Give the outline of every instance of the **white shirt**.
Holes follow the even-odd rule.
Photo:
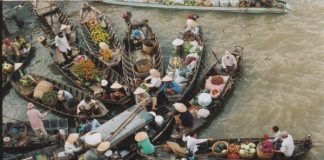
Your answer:
[[[98,102],[96,101],[92,99],[91,98],[91,102],[90,103],[86,103],[85,100],[83,100],[78,104],[77,109],[77,113],[80,113],[80,109],[83,105],[86,110],[90,110],[93,104],[94,103]],[[96,104],[95,107],[96,108],[97,108]]]
[[[208,140],[206,139],[197,139],[193,137],[189,136],[183,136],[182,140],[185,142],[187,142],[187,147],[191,152],[195,153],[198,149],[199,144],[198,146],[197,144],[203,143],[201,142],[205,142]]]
[[[282,132],[278,131],[275,133],[274,134],[274,139],[270,140],[271,142],[275,142],[279,140],[280,138],[280,133]]]
[[[226,68],[226,66],[232,66],[237,64],[237,62],[235,56],[234,56],[231,54],[227,54],[223,56],[222,59],[222,64],[223,68]]]
[[[288,137],[283,139],[282,145],[280,149],[280,150],[285,156],[286,157],[291,157],[293,154],[294,148],[294,144],[293,139],[291,135],[288,135]]]
[[[55,46],[58,47],[61,52],[67,52],[67,50],[71,50],[70,46],[69,45],[65,36],[64,36],[61,38],[60,39],[57,35],[55,38]]]
[[[75,144],[71,144],[67,142],[66,142],[64,146],[64,147],[66,154],[70,154],[74,155],[74,152],[77,152],[81,150],[82,148],[83,147],[78,147],[78,148],[73,145]]]
[[[154,87],[159,88],[161,86],[162,82],[161,78],[158,78],[150,76],[145,79],[147,80],[151,79],[151,80],[149,84],[151,84],[153,88]]]

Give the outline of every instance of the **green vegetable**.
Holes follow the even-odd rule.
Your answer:
[[[183,46],[184,48],[184,54],[188,55],[189,54],[191,53],[189,52],[192,47],[192,45],[188,42],[184,42]]]
[[[57,92],[53,90],[50,91],[45,93],[44,93],[42,97],[42,100],[45,105],[53,106],[56,105],[56,104],[58,100],[57,96]]]

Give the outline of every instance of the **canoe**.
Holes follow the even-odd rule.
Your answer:
[[[3,72],[2,73],[2,89],[5,89],[10,84],[9,82],[11,78],[11,76],[12,74],[17,72],[25,67],[30,61],[35,51],[35,48],[32,46],[30,46],[30,50],[26,53],[26,57],[19,63],[16,63],[12,66],[14,66],[14,71],[8,74]]]
[[[113,105],[120,105],[125,104],[132,99],[131,93],[127,86],[125,81],[119,73],[114,70],[109,68],[106,63],[102,61],[94,54],[90,51],[82,50],[82,53],[92,60],[95,63],[96,67],[100,69],[101,73],[107,74],[109,79],[109,85],[117,81],[125,86],[124,88],[126,92],[126,96],[117,101],[112,100],[108,99],[99,99],[104,103]],[[45,15],[38,15],[44,25],[47,26],[47,30],[50,30],[51,35],[55,35],[59,29],[62,24],[66,24],[71,25],[72,30],[70,44],[73,51],[72,55],[77,55],[79,51],[77,48],[78,46],[76,39],[77,39],[75,30],[73,30],[73,25],[68,19],[65,13],[54,3],[57,7],[57,11],[48,13]],[[91,94],[97,93],[100,88],[100,82],[93,83],[91,86],[87,86],[82,83],[80,83],[80,79],[74,74],[70,70],[70,68],[63,69],[60,63],[64,61],[63,57],[61,53],[56,52],[55,45],[50,43],[51,48],[49,51],[54,61],[55,66],[72,82],[79,88]],[[53,19],[59,23],[59,25],[55,25],[51,26],[52,19]]]
[[[123,39],[124,44],[124,48],[125,52],[123,53],[122,62],[122,66],[125,79],[127,80],[132,90],[135,90],[148,75],[149,77],[149,70],[153,68],[158,70],[161,74],[163,70],[163,64],[162,53],[157,37],[148,23],[148,20],[145,20],[139,23],[133,23],[129,26],[126,21],[126,23],[128,26],[128,30],[125,34],[124,41]],[[141,28],[141,30],[145,29],[146,38],[145,39],[146,41],[150,41],[153,47],[151,54],[145,54],[142,48],[144,47],[138,48],[131,48],[130,44],[131,40],[132,30],[136,28]]]
[[[165,94],[165,95],[169,101],[178,101],[182,99],[183,97],[187,97],[188,94],[192,94],[190,92],[192,88],[193,87],[194,87],[196,83],[196,78],[198,74],[199,76],[201,65],[203,65],[200,60],[204,57],[205,51],[203,36],[203,33],[201,28],[199,25],[199,31],[198,35],[189,30],[190,31],[184,31],[179,34],[178,38],[183,40],[185,46],[185,43],[190,44],[189,38],[184,37],[185,34],[195,38],[195,41],[199,43],[199,47],[198,51],[195,52],[199,57],[196,61],[191,63],[196,63],[196,65],[193,70],[190,76],[191,77],[186,78],[185,82],[178,83],[181,87],[182,88],[182,92],[178,94],[170,95],[172,94]],[[177,64],[177,62],[173,63],[177,58],[182,58],[178,55],[176,55],[176,51],[173,48],[172,52],[167,69],[166,73],[170,76],[175,80],[177,76],[176,70],[178,70],[182,67],[185,67],[190,65],[185,61],[181,61],[181,65]],[[184,53],[185,55],[190,53]],[[169,74],[169,73],[173,73],[174,74]]]
[[[196,6],[176,5],[170,5],[159,3],[144,3],[128,2],[120,0],[102,0],[99,2],[117,5],[130,6],[136,7],[153,8],[163,9],[174,10],[183,10],[204,11],[212,11],[219,12],[238,13],[242,13],[261,14],[270,13],[281,14],[290,12],[292,9],[288,2],[282,1],[278,1],[284,6],[281,8],[269,8],[259,7],[261,8],[253,7],[244,8],[236,7],[228,7],[200,6]]]
[[[141,131],[145,130],[146,126],[150,127],[148,134],[152,143],[157,144],[163,142],[168,139],[171,130],[174,122],[173,114],[173,110],[168,106],[161,106],[157,109],[156,114],[161,115],[164,119],[162,126],[155,128],[152,122],[154,118],[151,114],[146,111],[141,107],[134,105],[128,109],[106,122],[96,129],[91,132],[97,132],[101,134],[103,140],[107,140],[111,143],[110,148],[118,148],[118,151],[123,151],[122,157],[118,158],[124,159],[128,159],[136,154],[136,143],[134,139],[134,134]],[[81,141],[84,141],[85,136],[80,137]]]
[[[241,65],[242,67],[243,47],[241,46],[235,46],[232,51],[231,53],[234,54],[234,52],[238,61],[238,68],[235,73],[231,73],[231,75],[229,75],[220,71],[221,65],[221,63],[217,64],[210,69],[205,79],[209,78],[209,76],[215,75],[219,75],[228,76],[228,80],[223,83],[225,84],[224,88],[219,94],[217,98],[213,98],[211,103],[206,107],[204,107],[210,111],[210,115],[206,118],[199,118],[196,116],[194,116],[194,123],[193,127],[189,128],[183,127],[185,128],[181,128],[175,127],[171,136],[171,137],[175,139],[181,139],[184,133],[186,135],[190,133],[199,131],[203,126],[212,121],[213,117],[219,113],[224,107],[224,105],[226,101],[230,96],[234,89],[236,81],[236,78],[240,71]],[[200,106],[197,102],[198,96],[205,91],[203,91],[205,85],[204,84],[200,87],[195,88],[198,89],[196,90],[202,90],[191,100],[189,105],[186,106],[193,106],[188,108],[190,111],[192,108],[195,113],[199,108],[205,108]],[[194,93],[198,93],[195,91],[191,92]]]
[[[37,138],[31,127],[29,122],[11,122],[3,124],[4,128],[4,135],[1,137],[10,137],[10,142],[6,143],[4,141],[3,146],[3,152],[8,153],[17,153],[26,152],[40,148],[43,148],[49,146],[55,145],[56,143],[53,139],[41,140],[37,139]],[[65,131],[65,133],[69,133],[75,129],[76,129],[76,125],[75,121],[62,118],[57,118],[59,119],[53,119],[43,120],[44,127],[47,132],[49,136],[53,135],[53,131],[56,129],[61,129]],[[20,136],[25,135],[24,139]],[[15,132],[18,131],[18,133]]]
[[[11,80],[10,82],[13,87],[18,93],[22,97],[27,100],[26,101],[34,103],[37,106],[41,106],[47,110],[51,110],[58,115],[61,116],[73,118],[80,118],[86,116],[84,115],[78,115],[76,112],[77,106],[70,108],[68,107],[66,103],[64,103],[64,107],[59,109],[51,106],[45,105],[41,100],[37,100],[33,98],[33,93],[36,86],[37,85],[34,85],[27,87],[22,86],[19,82],[19,80]],[[64,84],[48,78],[33,74],[30,74],[34,79],[39,80],[44,80],[49,82],[53,84],[53,88],[56,92],[61,89],[70,92],[74,98],[75,98],[79,101],[84,100],[86,96],[90,96],[93,100],[94,96],[86,92],[68,85]],[[108,110],[105,105],[101,102],[97,100],[98,102],[98,112],[94,113],[94,111],[91,116],[95,118],[104,118],[108,115]]]
[[[142,150],[137,150],[138,155],[146,159],[151,159],[149,160],[158,159],[171,159],[175,160],[176,159],[187,158],[187,155],[182,151],[186,151],[186,149],[182,147],[177,151],[172,151],[172,149],[166,145],[158,145],[160,146],[155,146],[155,153],[148,155],[143,154]],[[297,159],[301,157],[307,153],[312,147],[313,145],[312,140],[310,135],[306,135],[303,139],[294,140],[295,149],[293,155],[290,159]],[[210,147],[212,147],[215,142],[220,141],[224,141],[230,144],[239,144],[247,142],[251,142],[257,145],[265,139],[261,138],[235,138],[233,139],[216,139],[208,140],[206,144]],[[205,153],[195,154],[196,159],[215,159],[224,160],[228,158],[224,157],[216,157],[212,151],[209,151]],[[253,158],[249,158],[252,159],[259,159],[258,155],[256,153]],[[271,159],[276,160],[274,157]],[[245,158],[239,158],[241,159],[239,160],[243,159]]]
[[[81,19],[80,22],[81,30],[81,34],[84,40],[86,45],[90,52],[92,54],[104,64],[105,64],[105,67],[111,67],[119,65],[121,61],[122,53],[122,49],[121,45],[111,24],[108,20],[108,18],[104,15],[96,8],[92,6],[85,3],[80,12]],[[96,13],[90,15],[96,15],[96,18],[100,19],[100,20],[99,24],[103,23],[105,25],[100,25],[104,32],[105,32],[109,35],[109,39],[106,39],[108,45],[112,52],[112,58],[108,61],[103,59],[103,58],[99,53],[99,43],[96,43],[91,35],[90,29],[87,25],[86,22],[87,15],[89,15],[89,13]]]

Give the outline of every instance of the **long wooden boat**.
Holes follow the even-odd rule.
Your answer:
[[[149,160],[160,159],[168,159],[172,160],[184,158],[185,158],[189,157],[183,152],[181,151],[186,151],[186,149],[181,147],[181,148],[176,151],[173,151],[172,149],[165,145],[158,145],[160,146],[155,146],[155,153],[148,155],[143,154],[142,150],[138,150],[137,153],[142,157]],[[295,149],[291,158],[292,159],[297,159],[301,157],[307,153],[307,151],[311,149],[313,145],[312,140],[310,135],[306,135],[303,139],[294,140]],[[233,139],[218,139],[208,140],[207,145],[211,148],[213,144],[218,141],[224,141],[230,144],[239,144],[247,142],[251,142],[257,145],[258,144],[265,140],[262,138],[237,138]],[[196,159],[214,159],[225,160],[228,158],[224,157],[216,157],[213,153],[212,151],[209,151],[205,153],[195,154]],[[255,156],[249,159],[259,159],[258,155],[256,153]],[[276,160],[277,156],[276,158],[275,156],[271,159]],[[240,160],[245,158],[239,158]]]
[[[203,126],[212,121],[213,117],[223,109],[225,101],[229,98],[231,93],[233,92],[235,84],[235,78],[238,74],[240,70],[241,64],[242,66],[243,47],[241,46],[235,46],[231,52],[234,56],[235,55],[238,61],[238,67],[235,73],[231,73],[231,75],[229,75],[220,71],[221,65],[221,63],[216,65],[211,68],[207,74],[206,79],[210,77],[208,76],[221,75],[228,76],[228,80],[224,82],[225,86],[223,90],[219,92],[219,96],[217,98],[213,98],[211,104],[210,104],[206,107],[204,107],[210,111],[210,115],[206,118],[197,118],[197,116],[194,116],[194,123],[193,127],[189,128],[183,127],[185,128],[180,129],[176,127],[175,127],[171,136],[172,138],[177,139],[181,139],[184,133],[186,135],[193,132],[199,131]],[[197,100],[198,96],[202,93],[205,85],[203,84],[201,88],[198,87],[196,88],[202,90],[190,101],[190,105],[186,105],[188,106],[192,106],[194,107],[191,109],[197,109],[193,106],[198,106]],[[192,91],[194,92],[192,93],[198,93],[196,92]]]
[[[116,101],[109,99],[104,99],[100,98],[101,101],[107,104],[118,105],[122,105],[127,103],[133,98],[126,82],[122,76],[114,70],[109,68],[106,62],[102,61],[98,56],[91,51],[82,50],[82,53],[92,60],[95,64],[97,68],[99,68],[102,74],[106,74],[108,76],[108,80],[110,84],[114,83],[116,81],[124,85],[124,88],[126,92],[126,96]],[[72,73],[70,69],[71,67],[63,69],[60,63],[64,61],[62,56],[60,53],[56,52],[55,45],[51,44],[51,50],[49,50],[54,61],[55,66],[70,80],[79,88],[92,94],[99,92],[100,88],[100,82],[95,83],[90,86],[83,85],[85,83],[80,83],[80,79],[76,75]],[[51,30],[50,35],[55,35],[60,28],[61,24],[71,25],[73,28],[72,24],[64,12],[60,8],[59,6],[51,2],[46,2],[49,4],[55,5],[56,10],[49,12],[45,15],[37,14],[41,21],[48,28],[45,30]],[[73,29],[71,35],[71,38],[70,43],[72,50],[77,50],[73,48],[78,47],[76,33]],[[119,41],[114,40],[115,43],[111,43],[120,47]],[[51,25],[52,21],[56,21],[58,25]],[[36,13],[39,10],[34,9]],[[77,51],[72,54],[78,54]],[[111,27],[107,27],[111,29],[110,31],[112,31]],[[115,40],[116,38],[114,35],[113,37]],[[43,4],[44,2],[40,2]],[[85,39],[87,42],[86,38]]]
[[[24,59],[21,61],[23,62],[15,63],[19,65],[14,65],[14,71],[8,74],[3,72],[2,73],[2,89],[4,89],[10,84],[9,82],[11,78],[11,76],[13,73],[14,72],[16,73],[17,72],[21,69],[22,69],[30,62],[31,58],[35,51],[35,48],[32,46],[31,45],[29,51],[26,53],[24,54],[26,55]],[[30,43],[28,44],[30,45]]]
[[[182,89],[182,92],[174,95],[166,94],[165,95],[169,101],[178,101],[187,96],[187,94],[191,94],[190,92],[192,88],[196,84],[195,81],[198,74],[202,65],[201,60],[204,57],[205,51],[203,36],[203,34],[202,30],[200,26],[198,26],[199,30],[199,32],[197,35],[190,30],[188,31],[184,31],[179,34],[178,38],[183,40],[184,42],[185,43],[190,44],[190,42],[196,42],[198,43],[196,55],[200,57],[195,61],[197,62],[190,62],[192,63],[196,63],[196,67],[193,70],[190,76],[186,81],[187,82],[182,82],[180,85]],[[175,50],[174,49],[171,55],[166,73],[170,76],[169,73],[172,73],[172,78],[175,79],[176,77],[176,73],[180,68],[184,68],[189,65],[186,61],[186,57],[181,57],[177,54]],[[180,66],[176,63],[178,62],[172,63],[177,60],[175,59],[181,60],[182,64]],[[191,38],[195,40],[193,41],[188,39]],[[184,53],[185,55],[190,53]]]
[[[3,129],[4,135],[1,137],[9,137],[11,141],[7,142],[3,142],[3,149],[2,151],[6,153],[17,153],[26,152],[40,148],[41,148],[49,146],[56,145],[56,142],[52,139],[50,138],[46,140],[45,139],[41,140],[37,139],[37,138],[31,127],[29,122],[11,122],[3,124],[4,128]],[[64,118],[59,118],[57,119],[53,119],[43,120],[44,127],[47,132],[49,136],[53,135],[53,131],[56,129],[60,129],[64,130],[66,134],[70,133],[72,131],[76,130],[76,125],[75,121]]]
[[[153,68],[157,69],[161,74],[163,70],[163,63],[162,52],[160,48],[159,42],[152,29],[148,23],[148,20],[145,20],[139,23],[131,23],[125,22],[128,26],[128,30],[125,34],[124,41],[124,48],[125,52],[123,53],[122,62],[123,71],[125,79],[129,82],[132,90],[138,88],[145,77],[149,76],[149,70]],[[131,48],[131,37],[133,29],[140,29],[145,34],[145,40],[151,41],[154,48],[151,54],[145,54],[141,48],[135,49]]]
[[[101,11],[85,2],[84,5],[81,9],[80,14],[81,18],[80,22],[81,30],[81,34],[84,40],[87,47],[90,51],[91,54],[95,55],[95,57],[99,59],[106,67],[112,67],[120,64],[122,55],[122,49],[121,45],[111,24],[108,20],[108,19],[105,15],[101,13]],[[94,42],[94,37],[91,36],[91,30],[87,25],[87,21],[92,20],[87,17],[91,15],[96,15],[95,18],[99,23],[100,27],[109,35],[109,39],[106,39],[107,43],[112,51],[112,58],[108,61],[104,60],[100,54],[99,53],[99,43]],[[106,24],[103,26],[100,24],[102,23]]]
[[[111,143],[110,148],[118,148],[119,151],[123,150],[126,153],[120,154],[122,159],[129,159],[135,155],[136,155],[136,143],[134,139],[134,134],[141,131],[146,130],[145,127],[148,126],[150,127],[148,134],[153,144],[159,144],[163,142],[168,139],[171,132],[174,121],[173,110],[168,106],[161,106],[157,109],[156,114],[161,115],[164,119],[163,124],[159,127],[156,128],[151,126],[154,118],[151,114],[146,111],[141,107],[137,105],[135,105],[116,116],[100,126],[100,127],[92,131],[97,132],[101,134],[103,140],[107,140]],[[85,136],[79,138],[83,141],[85,137]]]
[[[174,10],[184,10],[205,11],[225,12],[234,13],[249,13],[258,14],[273,13],[278,14],[287,13],[291,11],[292,9],[288,2],[282,1],[277,1],[283,6],[279,8],[277,7],[272,8],[256,7],[244,7],[246,8],[238,7],[224,7],[204,6],[196,6],[176,5],[171,5],[159,3],[144,3],[128,2],[121,0],[101,0],[102,3],[106,3],[110,4],[128,6],[138,7],[151,8],[165,9]]]
[[[20,84],[18,80],[10,80],[11,84],[16,91],[25,99],[30,102],[33,102],[35,105],[40,106],[48,110],[52,110],[55,113],[61,116],[75,118],[80,118],[85,116],[86,115],[78,114],[76,112],[76,106],[72,108],[68,108],[66,103],[64,103],[64,108],[62,109],[58,109],[54,107],[46,105],[40,100],[37,100],[33,99],[33,93],[36,86],[37,85],[33,85],[29,87],[25,87]],[[43,80],[47,81],[53,84],[53,89],[56,91],[61,90],[65,90],[71,93],[73,97],[77,99],[79,102],[85,99],[86,95],[92,98],[96,98],[92,95],[86,92],[68,85],[64,84],[48,78],[33,74],[30,74],[36,81]],[[98,112],[96,113],[92,113],[91,117],[98,118],[102,118],[106,117],[108,113],[108,109],[106,107],[102,102],[98,101]]]

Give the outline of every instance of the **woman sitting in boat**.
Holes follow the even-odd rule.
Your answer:
[[[100,85],[102,90],[100,94],[99,92],[100,97],[103,99],[107,99],[109,98],[109,94],[111,91],[110,86],[107,84],[109,83],[106,79],[102,79],[104,80],[101,80],[101,84]]]
[[[157,94],[161,85],[162,82],[160,76],[160,72],[156,69],[150,69],[149,74],[150,72],[150,76],[149,76],[144,79],[144,82],[145,86],[149,87],[149,93],[152,99],[152,110],[156,110],[157,100]]]
[[[140,87],[138,87],[134,92],[136,104],[138,105],[139,103],[139,105],[147,110],[146,106],[148,103],[143,102],[146,101],[151,101],[150,95],[142,88]]]
[[[13,44],[9,38],[4,38],[2,42],[3,42],[2,47],[2,56],[3,60],[8,62],[12,64],[17,63],[15,62],[20,62],[20,53],[18,49],[14,43]]]
[[[142,47],[142,42],[145,38],[145,36],[143,32],[142,33],[141,29],[134,29],[132,32],[132,34],[130,38],[132,43],[131,42],[131,47],[132,45],[134,46],[130,48],[134,49],[138,49]]]
[[[74,154],[82,150],[82,149],[81,145],[80,147],[75,146],[75,141],[76,143],[79,137],[79,134],[77,133],[71,133],[68,137],[66,142],[65,143],[64,147],[65,151],[65,153],[69,155],[73,155],[74,157]]]
[[[120,85],[117,81],[113,83],[110,88],[112,89],[111,93],[110,94],[110,99],[116,101],[117,101],[126,96],[126,94],[125,90],[121,84]]]
[[[24,38],[22,38],[19,36],[17,36],[14,43],[20,52],[21,54],[25,54],[25,53],[29,52],[29,51],[31,47],[30,48],[30,44],[27,43]]]
[[[221,91],[223,91],[225,86],[225,82],[227,81],[229,77],[228,76],[214,75],[216,76],[211,76],[206,80],[205,85],[205,89],[208,91],[210,91],[211,95],[213,98],[217,98]]]
[[[100,42],[99,45],[99,49],[100,47],[99,51],[99,55],[102,56],[103,60],[108,61],[112,58],[112,52],[109,47],[107,43],[103,42]]]
[[[192,114],[188,111],[186,106],[182,103],[176,103],[172,105],[175,107],[175,108],[180,114],[176,116],[175,115],[176,122],[176,124],[179,128],[184,127],[192,127],[193,125],[194,118]]]
[[[228,73],[232,71],[234,71],[235,72],[237,68],[237,60],[235,56],[228,51],[225,51],[225,55],[222,58],[222,69],[220,69],[224,72]]]
[[[78,104],[77,109],[77,114],[81,114],[83,113],[90,116],[92,115],[92,112],[98,110],[98,103],[97,101],[92,99],[88,96]]]
[[[73,97],[71,93],[65,90],[59,90],[58,93],[58,97],[57,95],[58,99],[58,103],[57,106],[59,110],[63,110],[64,106],[64,103],[72,99]]]
[[[196,20],[197,20],[198,17],[199,19],[199,15],[195,14],[190,14],[192,15],[189,15],[186,24],[187,22],[187,28],[186,26],[185,32],[190,31],[197,35],[199,35],[199,31],[200,33],[199,29],[198,24]]]
[[[172,95],[181,93],[181,89],[180,85],[177,84],[170,76],[166,75],[162,80],[163,84],[160,90],[161,91],[165,92],[164,93],[168,95]]]

